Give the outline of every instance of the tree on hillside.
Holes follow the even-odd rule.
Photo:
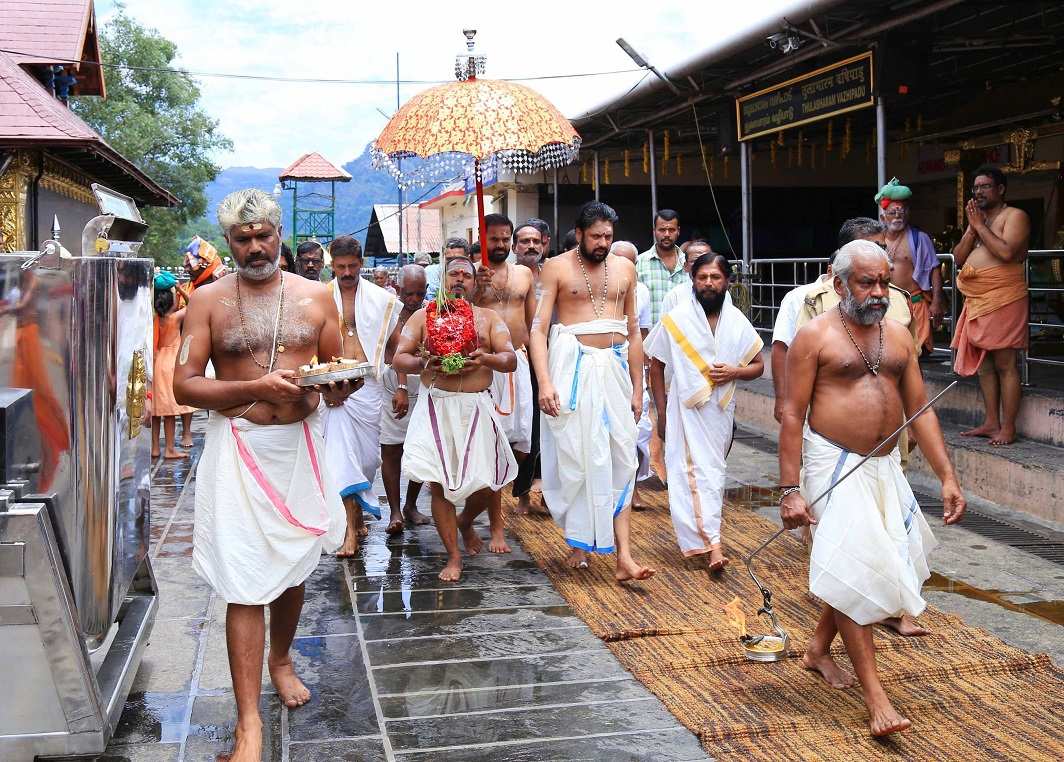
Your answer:
[[[172,209],[150,207],[142,210],[150,229],[142,251],[160,264],[180,264],[185,241],[179,238],[186,223],[202,217],[206,210],[205,185],[216,177],[220,169],[211,159],[212,153],[232,148],[231,142],[218,131],[218,123],[199,106],[200,92],[195,80],[183,72],[171,71],[178,47],[155,30],[143,27],[119,5],[117,14],[100,32],[101,57],[106,65],[107,98],[79,98],[73,104],[74,110],[105,138],[107,142],[180,199],[183,204]]]

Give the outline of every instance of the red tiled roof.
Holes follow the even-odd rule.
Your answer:
[[[13,55],[17,63],[46,63],[56,61],[81,60],[87,32],[94,14],[92,0],[3,0],[0,4],[0,49],[18,51],[24,55]]]
[[[331,180],[343,182],[351,181],[351,175],[342,169],[335,166],[315,151],[304,154],[283,171],[279,176],[279,180],[314,181],[327,181]]]

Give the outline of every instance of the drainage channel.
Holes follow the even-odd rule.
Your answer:
[[[1036,529],[987,515],[969,507],[961,526],[978,535],[1029,553],[1056,564],[1064,566],[1064,534],[1040,527]],[[756,433],[740,428],[734,437],[735,441],[764,453],[775,455],[779,452],[776,443]],[[941,518],[943,514],[942,501],[937,497],[914,491],[919,505],[928,517]]]

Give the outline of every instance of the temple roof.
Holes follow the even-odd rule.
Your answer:
[[[348,182],[352,179],[350,174],[332,164],[317,152],[312,152],[304,154],[282,171],[279,177],[281,181],[291,180],[298,181],[331,181]]]
[[[0,50],[13,51],[6,54],[19,65],[41,66],[57,63],[68,63],[78,76],[77,95],[106,95],[101,69],[93,0],[3,0],[0,4]]]

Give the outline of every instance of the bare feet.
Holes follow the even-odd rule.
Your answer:
[[[159,457],[161,453],[158,449],[152,449],[151,454],[151,459],[155,459]]]
[[[729,559],[725,556],[724,556],[720,547],[714,547],[710,549],[709,560],[709,570],[713,573],[721,572],[729,563]]]
[[[403,516],[406,521],[414,526],[427,525],[431,524],[431,519],[423,514],[420,513],[415,506],[408,505],[403,508]]]
[[[438,576],[441,581],[450,582],[454,582],[459,581],[463,567],[461,557],[451,558]]]
[[[349,558],[354,557],[357,553],[359,548],[360,536],[358,532],[348,529],[345,536],[345,539],[341,547],[337,550],[336,555],[339,558]]]
[[[573,548],[570,553],[566,561],[566,565],[570,568],[577,569],[581,568],[584,569],[588,568],[585,551],[579,548]]]
[[[511,553],[511,548],[507,542],[502,528],[491,530],[488,548],[491,553]]]
[[[844,689],[852,687],[858,684],[856,678],[837,664],[829,653],[817,656],[812,655],[807,651],[802,658],[802,665],[806,669],[820,674],[830,687]]]
[[[187,449],[192,448],[194,444],[191,434],[183,437],[180,443],[180,446]]]
[[[385,530],[387,535],[393,536],[402,533],[404,526],[404,520],[400,517],[393,517],[390,520],[388,525]]]
[[[276,660],[272,658],[268,659],[268,666],[271,679],[280,700],[290,709],[301,706],[309,701],[311,696],[310,692],[296,675],[290,654]]]
[[[464,527],[460,527],[464,545],[468,555],[473,556],[478,554],[483,549],[483,541],[476,532],[475,528],[471,525]]]
[[[1015,425],[1003,425],[997,433],[991,436],[990,443],[993,446],[1005,446],[1013,443],[1016,439]]]
[[[369,528],[364,519],[363,519],[358,522],[357,533],[360,538],[368,536],[369,532]]]
[[[513,511],[514,515],[529,515],[531,508],[531,501],[529,495],[527,493],[518,497],[517,503]]]
[[[168,448],[164,454],[164,458],[169,460],[178,459],[183,459],[189,457],[188,453],[180,452],[176,450]]]
[[[874,737],[881,737],[908,729],[912,725],[911,721],[897,713],[889,701],[885,701],[883,706],[877,708],[869,707],[870,718],[869,722],[871,733]]]
[[[255,720],[238,723],[235,732],[234,746],[232,753],[219,755],[217,759],[221,762],[260,762],[262,754],[262,724],[260,719],[255,718]]]
[[[968,437],[990,437],[996,435],[1000,427],[997,425],[992,425],[988,423],[983,423],[983,424],[975,428],[961,432],[961,436]]]
[[[916,637],[929,635],[930,631],[918,624],[914,618],[907,614],[900,617],[893,617],[882,620],[879,624],[903,636],[910,637]]]
[[[619,582],[634,580],[647,580],[655,574],[655,570],[651,568],[642,566],[631,559],[624,560],[618,559],[615,575],[615,579]]]

